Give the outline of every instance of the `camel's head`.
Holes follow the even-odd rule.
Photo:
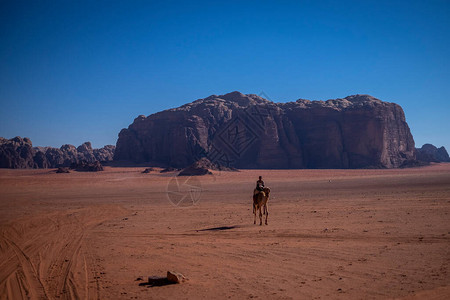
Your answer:
[[[266,187],[264,189],[264,193],[265,193],[268,198],[270,194],[270,188]]]

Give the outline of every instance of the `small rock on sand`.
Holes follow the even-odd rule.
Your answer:
[[[177,171],[180,170],[172,167],[167,167],[169,168],[166,168],[160,171],[160,173],[164,173]]]
[[[59,167],[56,171],[56,173],[70,173],[69,169],[66,167]]]
[[[172,271],[167,271],[167,277],[168,281],[176,283],[181,283],[187,280],[187,278],[183,275],[180,273]]]

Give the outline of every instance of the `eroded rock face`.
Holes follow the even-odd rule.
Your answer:
[[[420,148],[416,148],[416,152],[417,160],[427,162],[450,162],[450,158],[448,153],[444,146],[438,148],[431,144],[425,144]]]
[[[238,92],[219,96],[215,95],[172,109],[147,116],[140,116],[127,128],[120,132],[114,159],[139,163],[146,162],[156,165],[179,167],[186,167],[204,156],[216,163],[241,168],[391,168],[399,167],[406,161],[415,159],[414,142],[401,107],[397,104],[385,102],[367,95],[355,95],[340,99],[321,101],[298,100],[294,102],[282,103],[275,103],[255,95],[244,95]]]
[[[109,145],[99,149],[92,149],[91,143],[87,142],[81,145],[77,149],[75,146],[67,144],[59,148],[45,147],[33,147],[31,140],[27,138],[16,137],[11,139],[0,138],[0,168],[46,168],[67,167],[74,163],[78,164],[82,162],[93,163],[97,161],[105,162],[112,161],[114,153],[115,146]]]
[[[90,142],[85,142],[77,148],[78,155],[80,158],[80,160],[89,161],[95,161],[96,159]]]
[[[106,162],[113,161],[114,153],[116,147],[113,145],[105,145],[103,148],[93,149],[93,155],[95,159],[101,162]]]
[[[31,140],[27,138],[16,137],[11,139],[0,138],[0,168],[33,168],[37,167],[37,166],[33,158],[35,153],[34,149],[33,149]]]
[[[76,148],[75,146],[68,144],[63,145],[59,149],[55,148],[47,147],[43,149],[35,149],[42,152],[43,152],[48,162],[48,167],[54,168],[55,167],[67,167],[73,164],[89,163],[93,163],[97,161],[105,162],[112,161],[113,156],[115,148],[115,146],[109,145],[103,147],[99,149],[93,149],[90,142],[86,142]]]

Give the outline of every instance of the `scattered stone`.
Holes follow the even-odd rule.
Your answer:
[[[188,279],[185,276],[180,273],[172,271],[167,271],[167,277],[168,281],[176,283],[181,283],[186,281]]]
[[[231,167],[227,167],[220,164],[211,162],[208,158],[204,157],[202,157],[202,158],[198,160],[193,164],[189,167],[202,168],[211,170],[222,171],[234,171],[239,172],[239,170],[235,168]]]
[[[182,170],[178,175],[179,176],[196,176],[209,175],[213,173],[209,169],[215,170],[219,170],[219,165],[213,163],[206,158],[202,158],[196,162],[188,167]]]
[[[56,171],[56,173],[70,173],[69,169],[66,167],[59,167]]]
[[[211,175],[212,173],[212,172],[205,168],[197,168],[189,167],[184,169],[177,175],[180,176],[194,176]]]
[[[142,170],[142,173],[149,173],[153,171],[155,171],[155,169],[151,167],[150,168],[146,168],[143,172]]]
[[[209,170],[224,171],[230,171],[239,172],[239,170],[235,168],[231,167],[227,167],[219,164],[211,162],[208,158],[204,157],[203,157],[191,165],[184,169],[180,172],[179,176],[189,176],[202,175],[211,174],[213,173]]]
[[[83,161],[79,163],[73,163],[70,168],[80,172],[96,172],[105,170],[103,168],[103,167],[99,161],[96,161],[92,163],[89,163],[85,161]]]
[[[179,170],[179,169],[171,167],[167,167],[169,168],[166,168],[160,171],[160,173],[174,172]]]
[[[139,286],[145,286],[149,287],[162,286],[174,284],[176,284],[175,282],[169,281],[167,277],[151,276],[148,277],[148,282],[145,282],[139,283]]]

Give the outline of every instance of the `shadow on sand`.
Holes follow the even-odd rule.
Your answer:
[[[150,287],[163,286],[167,285],[176,284],[175,282],[172,282],[167,279],[167,277],[162,277],[150,276],[152,277],[148,277],[148,282],[145,282],[139,283],[139,286],[146,286],[150,288]]]
[[[241,225],[235,225],[233,226],[225,226],[215,227],[203,229],[197,230],[197,232],[206,231],[218,231],[229,230],[242,227]]]

